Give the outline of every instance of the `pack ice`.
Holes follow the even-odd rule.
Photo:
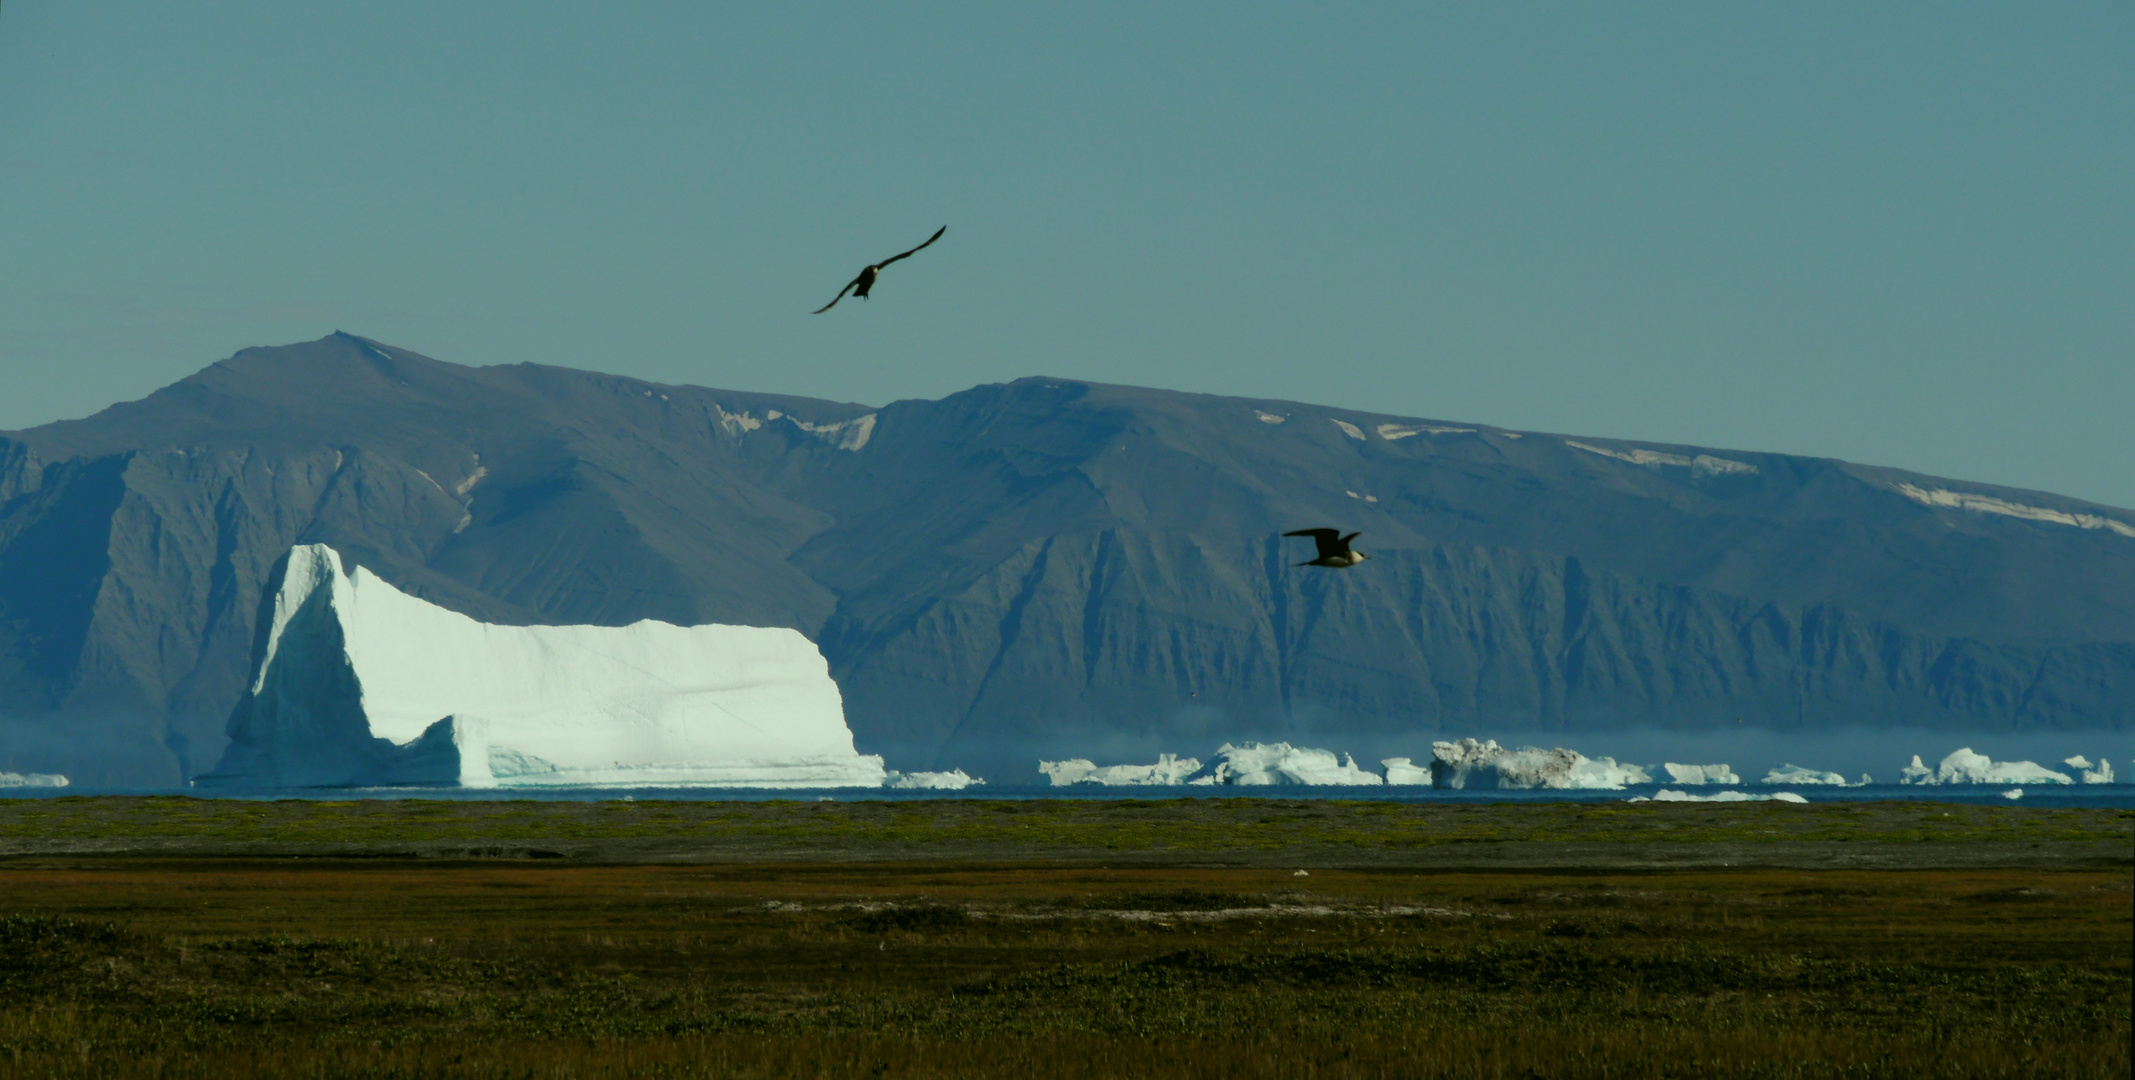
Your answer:
[[[1651,783],[1650,775],[1638,765],[1620,764],[1608,756],[1590,759],[1576,751],[1562,748],[1521,747],[1515,750],[1502,747],[1496,741],[1467,738],[1452,742],[1433,742],[1432,782],[1434,787],[1460,789],[1472,787],[1506,789],[1620,789],[1630,784]]]
[[[713,625],[685,627],[648,620],[623,627],[490,625],[406,595],[362,567],[346,573],[338,553],[322,544],[294,547],[269,588],[254,646],[252,683],[229,721],[230,746],[204,785],[293,787],[434,784],[476,787],[615,786],[877,787],[886,779],[881,757],[858,755],[825,660],[812,643],[792,629]]]

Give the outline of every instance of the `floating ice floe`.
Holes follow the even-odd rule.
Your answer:
[[[2066,758],[2062,764],[2079,771],[2079,779],[2084,784],[2110,784],[2114,782],[2114,773],[2108,761],[2102,758],[2094,764],[2080,754]]]
[[[1713,784],[1738,784],[1743,782],[1726,763],[1703,765],[1671,763],[1663,763],[1662,768],[1676,784],[1699,786]]]
[[[1200,775],[1187,782],[1194,785],[1227,785],[1250,786],[1279,785],[1368,786],[1385,784],[1383,777],[1359,768],[1351,755],[1344,754],[1339,760],[1333,752],[1281,743],[1268,744],[1248,742],[1234,745],[1226,743],[1217,750],[1214,763]]]
[[[2021,799],[2025,793],[2023,788],[2019,787],[2004,791],[2001,794],[2004,798],[2012,801]]]
[[[1430,767],[1414,765],[1409,757],[1382,758],[1381,764],[1385,771],[1385,782],[1389,785],[1429,785],[1433,782]]]
[[[32,773],[27,774],[4,771],[0,771],[0,788],[61,788],[70,786],[69,778],[60,774]]]
[[[886,780],[881,758],[857,753],[823,654],[796,630],[719,625],[684,627],[649,620],[622,627],[489,625],[404,594],[361,566],[347,573],[338,554],[321,544],[291,550],[269,588],[249,689],[229,721],[230,744],[215,772],[196,781],[204,786],[334,787],[427,784],[479,787],[627,786],[874,787]]]
[[[1767,785],[1812,785],[1845,786],[1847,782],[1843,775],[1835,772],[1811,769],[1794,765],[1789,763],[1770,770],[1760,782]]]
[[[1624,801],[1631,802],[1700,802],[1723,803],[1757,801],[1777,801],[1800,804],[1805,804],[1808,800],[1794,792],[1780,792],[1769,794],[1754,794],[1731,790],[1727,790],[1708,795],[1695,795],[1686,791],[1662,789],[1649,798],[1644,796],[1634,796]]]
[[[1183,784],[1202,767],[1199,759],[1160,753],[1157,763],[1149,765],[1131,765],[1097,766],[1089,759],[1071,759],[1063,761],[1041,761],[1038,766],[1040,773],[1048,777],[1051,786],[1060,787],[1082,784],[1105,786],[1159,786]]]
[[[1638,765],[1620,764],[1608,757],[1590,759],[1572,749],[1523,747],[1515,750],[1503,748],[1495,740],[1479,741],[1471,738],[1452,742],[1433,742],[1434,759],[1431,765],[1433,787],[1453,789],[1478,788],[1515,789],[1620,789],[1628,785],[1652,782],[1648,773]]]
[[[1901,771],[1901,784],[2071,784],[2075,781],[2068,776],[2028,761],[2012,762],[1996,762],[1967,748],[1960,748],[1944,758],[1936,769],[1929,770],[1918,755],[1914,755],[1910,764]]]
[[[961,790],[971,786],[984,784],[985,780],[969,776],[961,768],[946,772],[918,772],[904,773],[893,770],[887,772],[883,787],[900,789]]]

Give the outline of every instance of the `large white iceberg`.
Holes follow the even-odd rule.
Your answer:
[[[1726,763],[1702,765],[1670,763],[1663,763],[1663,767],[1673,782],[1684,785],[1701,786],[1711,784],[1739,784],[1743,782]]]
[[[1452,742],[1433,742],[1434,758],[1431,768],[1434,787],[1460,789],[1472,787],[1506,789],[1622,789],[1625,785],[1651,783],[1650,775],[1638,765],[1620,764],[1608,757],[1590,759],[1575,751],[1563,748],[1543,749],[1528,746],[1509,751],[1494,740],[1480,741],[1470,738]]]
[[[1173,754],[1165,753],[1152,765],[1129,765],[1098,766],[1088,759],[1071,759],[1063,761],[1039,761],[1039,771],[1049,779],[1051,786],[1060,787],[1082,784],[1105,786],[1162,786],[1183,784],[1202,767],[1197,758],[1180,758]]]
[[[2110,784],[2114,782],[2114,774],[2109,762],[2101,757],[2095,765],[2082,755],[2078,754],[2065,759],[2063,763],[2072,769],[2078,770],[2080,779],[2083,784]]]
[[[905,773],[892,770],[887,773],[884,786],[895,789],[959,790],[976,785],[984,785],[985,781],[980,778],[972,777],[959,768],[945,772],[917,772]]]
[[[1239,785],[1243,786],[1286,785],[1362,786],[1385,784],[1381,776],[1361,769],[1349,754],[1338,760],[1332,751],[1292,746],[1286,743],[1267,744],[1247,742],[1235,745],[1227,743],[1217,749],[1215,762],[1205,773],[1188,781],[1192,785]]]
[[[1975,753],[1969,747],[1958,749],[1945,757],[1934,771],[1928,770],[1918,755],[1914,755],[1911,764],[1901,772],[1901,784],[2073,784],[2072,778],[2029,761],[2013,762],[1995,762],[1985,755]]]
[[[255,640],[252,681],[229,723],[230,744],[216,770],[199,781],[211,785],[294,787],[435,784],[475,787],[618,786],[878,787],[886,777],[880,757],[857,754],[827,663],[813,644],[792,629],[712,625],[686,627],[648,620],[623,627],[490,625],[406,595],[361,566],[349,574],[332,548],[308,544],[292,550],[272,583]]]
[[[16,788],[20,787],[43,788],[60,788],[70,786],[69,778],[60,774],[31,773],[25,774],[6,771],[0,771],[0,788]]]
[[[1382,758],[1381,764],[1385,771],[1385,780],[1388,785],[1428,785],[1433,782],[1430,767],[1414,765],[1409,757]]]
[[[1789,763],[1770,770],[1760,782],[1767,785],[1819,785],[1844,786],[1848,783],[1843,775],[1835,772],[1806,768]]]

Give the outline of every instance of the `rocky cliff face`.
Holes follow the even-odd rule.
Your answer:
[[[1035,379],[882,408],[669,385],[531,365],[469,369],[339,334],[300,346],[247,350],[161,392],[89,418],[0,437],[0,769],[70,771],[82,782],[165,784],[213,765],[243,683],[262,583],[291,545],[324,542],[409,593],[490,622],[625,624],[640,619],[795,627],[830,658],[860,749],[907,768],[990,756],[1179,749],[1170,742],[1339,732],[1412,744],[1477,727],[1890,723],[1971,728],[2124,727],[2135,721],[2135,514],[2073,500],[1824,460],[1545,435],[1300,405]],[[1277,533],[1322,523],[1360,530],[1373,561],[1342,573],[1292,567],[1310,546]]]

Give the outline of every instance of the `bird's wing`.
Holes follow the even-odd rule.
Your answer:
[[[1361,530],[1347,534],[1349,535],[1339,537],[1339,542],[1343,550],[1347,550],[1351,541],[1361,534]]]
[[[1315,542],[1318,556],[1323,558],[1332,555],[1339,554],[1342,550],[1338,529],[1330,528],[1315,528],[1286,532],[1284,536],[1310,536]]]
[[[860,279],[856,277],[853,281],[847,284],[834,299],[822,308],[816,310],[813,314],[821,314],[833,308],[849,292],[858,285]]]
[[[914,248],[885,260],[877,264],[875,269],[879,270],[895,262],[910,256],[930,245],[941,237],[946,230],[946,226],[943,226],[925,242]]]

